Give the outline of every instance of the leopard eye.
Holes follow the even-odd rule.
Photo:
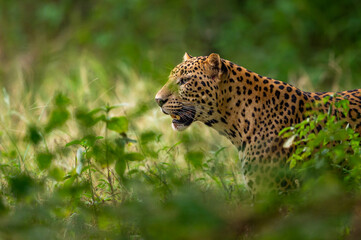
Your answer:
[[[190,78],[180,78],[177,83],[177,84],[182,85],[186,83],[186,82],[190,80]]]

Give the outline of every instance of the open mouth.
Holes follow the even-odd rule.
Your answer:
[[[185,129],[194,121],[195,115],[195,108],[193,107],[187,107],[187,109],[183,108],[182,109],[175,112],[173,112],[170,114],[173,119],[172,121],[172,125],[173,129],[178,130],[176,131],[181,131]]]

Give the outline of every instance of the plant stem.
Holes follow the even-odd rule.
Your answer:
[[[92,204],[93,208],[95,217],[94,219],[94,223],[97,227],[98,223],[97,225],[97,213],[96,204],[95,206],[96,201],[95,196],[94,189],[92,181],[92,179],[90,159],[89,158],[88,165],[88,172],[89,178],[88,180],[90,184],[91,188],[92,201],[94,202]]]
[[[107,177],[108,181],[111,191],[112,198],[113,202],[115,202],[114,195],[114,190],[112,182],[112,178],[111,178],[109,165],[108,152],[108,141],[107,143],[108,137],[108,130],[107,132],[108,126],[108,121],[106,121],[105,133],[105,137],[106,151],[105,155],[106,159],[107,169]],[[107,110],[106,113],[106,119],[108,119],[109,115],[109,110]]]

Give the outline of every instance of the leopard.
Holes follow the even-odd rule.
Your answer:
[[[172,128],[177,131],[182,131],[186,129],[194,122],[199,121],[212,128],[225,137],[237,148],[239,153],[240,167],[246,188],[254,194],[258,192],[273,189],[284,191],[295,188],[299,184],[289,169],[287,160],[295,150],[295,146],[284,147],[285,139],[279,134],[282,129],[295,125],[303,121],[308,117],[307,112],[314,110],[326,112],[330,109],[330,105],[342,100],[347,99],[349,103],[349,112],[341,116],[357,133],[361,134],[361,89],[338,92],[307,92],[282,81],[260,75],[228,60],[222,59],[219,54],[213,53],[207,56],[194,57],[185,52],[183,61],[172,70],[166,83],[156,94],[155,100],[164,114],[170,115],[172,119]]]

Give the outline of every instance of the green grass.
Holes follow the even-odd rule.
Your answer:
[[[358,0],[346,0],[331,4],[325,0],[307,0],[297,1],[275,0],[266,2],[254,1],[216,1],[213,5],[206,1],[112,0],[102,1],[0,1],[0,239],[268,239],[330,239],[357,238],[358,217],[355,213],[360,201],[360,137],[324,116],[329,123],[326,130],[316,136],[309,132],[310,123],[304,123],[288,131],[288,137],[293,136],[298,149],[291,162],[302,181],[301,188],[286,195],[265,195],[253,200],[244,186],[237,151],[230,142],[211,129],[199,123],[194,123],[187,131],[179,133],[172,130],[170,117],[163,114],[154,101],[155,94],[166,81],[170,71],[180,60],[185,51],[195,56],[217,52],[224,58],[263,75],[289,82],[308,91],[315,90],[326,91],[359,88],[360,62],[360,9]],[[318,147],[316,143],[334,141],[336,135],[339,144],[334,148],[322,144]],[[304,137],[306,152],[298,137]],[[309,159],[305,164],[302,160],[305,156]]]
[[[301,189],[288,195],[263,196],[253,200],[244,186],[236,149],[225,139],[209,128],[199,123],[194,123],[190,129],[181,133],[171,130],[171,118],[161,113],[154,101],[156,87],[151,78],[142,76],[126,64],[120,64],[117,73],[110,74],[98,60],[90,55],[84,54],[68,59],[72,64],[63,65],[63,61],[44,66],[43,82],[36,88],[28,88],[24,69],[18,69],[16,77],[3,88],[0,104],[1,110],[1,200],[0,210],[1,218],[0,237],[7,239],[35,239],[47,237],[54,239],[156,239],[226,239],[333,239],[348,235],[352,225],[353,207],[358,200],[359,177],[359,164],[352,165],[354,172],[351,178],[345,178],[343,174],[336,174],[327,167],[339,163],[328,159],[341,148],[325,150],[332,151],[326,155],[316,155],[315,160],[300,168],[300,174],[307,173]],[[334,131],[325,132],[323,137],[332,136],[341,125],[334,125]],[[308,136],[304,126],[293,134]],[[357,147],[359,142],[354,136],[353,144]],[[353,163],[359,159],[359,154],[355,153]],[[347,187],[351,179],[353,188]],[[342,136],[347,138],[348,130]],[[317,161],[324,163],[321,167]]]
[[[194,210],[188,209],[193,203],[203,205],[201,199],[206,198],[213,194],[224,201],[237,202],[242,198],[246,198],[247,194],[243,186],[237,161],[237,152],[231,144],[203,125],[196,123],[192,129],[185,133],[177,133],[170,129],[171,120],[162,114],[154,102],[154,87],[151,80],[140,76],[132,68],[122,65],[119,70],[119,75],[109,76],[101,64],[94,58],[85,55],[77,59],[72,59],[73,66],[48,66],[44,71],[44,81],[37,89],[25,90],[26,81],[21,70],[18,75],[7,88],[3,88],[1,103],[2,118],[1,153],[2,186],[4,214],[9,214],[9,218],[4,218],[3,238],[14,236],[36,238],[38,227],[41,234],[48,234],[60,238],[82,238],[108,236],[114,237],[120,235],[127,237],[139,235],[143,227],[148,227],[159,217],[153,216],[138,224],[137,214],[143,214],[148,211],[155,211],[154,215],[160,214],[158,221],[167,221],[169,211],[183,215],[183,210],[190,211],[191,216],[183,216],[187,222],[194,214],[198,217],[197,211],[201,211],[199,233],[198,227],[194,228],[195,234],[211,234],[212,225],[223,221],[217,211],[205,206],[203,210],[195,206]],[[175,228],[181,227],[180,234],[188,234],[193,225],[179,227],[177,217],[172,220]],[[70,228],[65,223],[72,220],[74,216],[79,216],[78,223]],[[146,234],[154,234],[159,231],[157,223],[155,227],[145,231]],[[29,218],[39,218],[32,221],[24,221],[20,215],[27,213]],[[123,219],[122,214],[129,214],[130,219]],[[223,139],[211,142],[205,139]],[[169,209],[161,203],[172,205]],[[214,220],[207,219],[215,213]],[[30,213],[20,206],[31,209]],[[57,223],[48,225],[48,220]],[[165,231],[165,236],[174,230]],[[82,228],[90,228],[82,233]],[[186,198],[184,202],[177,198]],[[14,229],[6,230],[13,225]]]

